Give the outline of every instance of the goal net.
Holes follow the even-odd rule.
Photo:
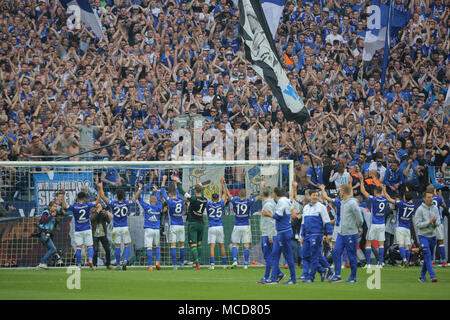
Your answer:
[[[126,162],[96,161],[64,162],[0,162],[0,205],[11,211],[7,217],[0,217],[0,267],[35,267],[46,253],[46,249],[39,238],[33,236],[42,211],[46,209],[50,201],[54,201],[61,190],[65,189],[65,200],[68,205],[75,203],[78,192],[88,190],[88,200],[95,201],[97,194],[96,183],[102,180],[106,196],[110,199],[116,200],[115,192],[119,187],[125,191],[126,199],[132,199],[136,192],[138,181],[142,181],[144,185],[142,196],[149,203],[153,185],[160,189],[163,175],[169,176],[167,189],[174,188],[172,177],[177,176],[181,181],[184,190],[191,193],[194,186],[199,181],[204,185],[204,196],[211,200],[212,193],[221,193],[220,178],[224,177],[230,192],[233,196],[238,194],[240,189],[245,189],[248,197],[253,197],[259,195],[261,180],[271,187],[282,186],[289,190],[293,177],[293,160],[267,160],[247,161],[195,161]],[[56,255],[49,260],[49,266],[59,265],[66,266],[75,264],[74,222],[71,215],[58,215],[52,238],[60,257]],[[147,266],[146,250],[144,246],[144,219],[142,207],[138,203],[131,205],[128,220],[131,242],[130,265],[139,266]],[[261,201],[257,201],[251,208],[252,215],[250,220],[252,239],[249,262],[255,265],[264,264],[261,248],[260,217]],[[168,240],[168,223],[167,206],[163,205],[160,234],[161,238],[160,250],[161,254],[160,265],[172,265]],[[231,205],[227,205],[223,217],[227,262],[231,264],[231,235],[235,218]],[[201,250],[201,265],[209,264],[209,247],[207,243],[208,220],[205,212],[203,238]],[[114,246],[111,241],[112,222],[106,232],[110,242],[111,263],[115,264]],[[185,253],[186,264],[192,263],[191,253],[189,249],[186,229]],[[98,263],[99,267],[105,263],[105,252],[100,244]],[[239,245],[238,263],[243,265],[243,246]],[[87,250],[83,249],[83,262],[86,263]],[[217,245],[215,257],[222,256]]]

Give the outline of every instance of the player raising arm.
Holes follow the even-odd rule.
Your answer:
[[[200,269],[200,259],[201,245],[204,227],[203,220],[203,214],[205,210],[207,201],[203,194],[203,187],[200,181],[195,185],[194,190],[194,195],[192,195],[185,193],[178,177],[174,177],[174,183],[180,193],[185,196],[185,199],[189,201],[189,207],[187,217],[188,242],[190,247],[194,262],[197,269]]]
[[[232,233],[231,237],[232,247],[232,257],[233,259],[232,268],[235,268],[237,265],[238,253],[238,247],[239,243],[242,243],[244,247],[244,269],[248,269],[248,264],[250,253],[249,248],[251,241],[251,231],[250,224],[251,210],[250,210],[256,199],[247,198],[245,189],[241,189],[238,196],[231,198],[232,203],[235,216],[235,222]],[[232,197],[228,192],[228,198]]]
[[[404,200],[396,200],[390,197],[386,190],[386,186],[383,184],[383,193],[386,198],[388,202],[395,204],[397,208],[397,212],[398,216],[397,221],[397,225],[395,231],[395,237],[399,246],[400,253],[402,258],[402,267],[408,267],[409,263],[410,252],[409,249],[411,245],[411,234],[410,230],[411,224],[415,211],[413,199],[414,194],[408,191],[404,195]]]
[[[137,200],[137,195],[131,200],[125,200],[125,191],[122,189],[116,189],[116,195],[117,199],[116,201],[108,199],[105,194],[103,188],[103,183],[98,183],[99,190],[99,194],[111,209],[113,214],[113,223],[112,240],[115,244],[116,266],[119,270],[121,258],[121,243],[124,242],[124,252],[122,266],[122,270],[126,270],[130,249],[131,239],[128,226],[128,216],[130,212],[130,205]]]
[[[76,247],[76,261],[77,265],[81,270],[81,252],[83,245],[87,247],[88,255],[88,263],[90,268],[93,269],[93,264],[92,260],[94,255],[92,234],[90,218],[90,213],[91,209],[95,207],[96,203],[100,202],[100,193],[99,193],[95,202],[88,202],[86,193],[80,191],[77,195],[77,203],[68,206],[65,201],[65,190],[62,191],[62,199],[61,206],[73,215],[75,220],[75,229],[74,236]]]
[[[173,265],[173,269],[177,271],[177,263],[176,246],[179,242],[180,250],[180,262],[181,268],[184,268],[184,263],[185,251],[184,247],[185,237],[185,231],[183,219],[182,215],[184,210],[184,199],[179,193],[177,189],[170,190],[168,195],[166,192],[165,185],[168,177],[164,174],[161,186],[161,194],[168,204],[169,224],[169,235],[170,251],[172,259]]]
[[[206,209],[208,218],[209,225],[208,232],[208,243],[210,247],[210,269],[215,269],[215,242],[219,243],[220,248],[222,256],[222,263],[225,269],[227,264],[224,242],[224,234],[222,220],[222,216],[224,211],[224,207],[226,202],[228,198],[228,190],[225,184],[225,179],[222,177],[220,180],[222,188],[222,196],[220,200],[218,193],[212,194],[212,201],[208,201],[206,205]]]
[[[155,245],[155,265],[157,270],[160,270],[159,257],[160,259],[160,216],[162,209],[162,203],[160,193],[157,189],[155,185],[153,185],[153,194],[150,199],[150,204],[146,203],[143,198],[141,194],[142,188],[143,187],[142,183],[137,184],[139,187],[136,196],[140,205],[144,211],[144,240],[147,251],[148,264],[149,264],[148,270],[153,272],[153,266],[152,262],[153,258],[153,254],[152,250]]]
[[[371,241],[377,240],[379,245],[379,259],[378,266],[381,267],[385,264],[383,262],[384,252],[385,230],[385,214],[387,203],[387,199],[383,194],[383,190],[381,186],[376,186],[374,190],[374,196],[370,195],[365,189],[363,176],[359,171],[359,177],[361,181],[360,189],[363,196],[369,200],[371,204],[372,221],[368,232],[365,250],[366,258],[366,264],[365,268],[370,267],[371,247]]]

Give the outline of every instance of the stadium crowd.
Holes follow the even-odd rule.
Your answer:
[[[362,61],[368,1],[354,0],[308,1],[288,1],[275,40],[277,48],[291,80],[311,114],[311,121],[303,127],[311,149],[305,143],[298,124],[286,121],[268,86],[254,71],[244,56],[238,32],[238,13],[236,5],[229,0],[194,0],[190,2],[146,0],[95,0],[90,3],[98,13],[108,41],[96,38],[85,26],[73,29],[65,11],[57,0],[0,0],[0,84],[2,91],[0,117],[0,160],[48,160],[54,157],[73,156],[83,151],[120,142],[124,143],[88,153],[88,157],[76,156],[70,160],[170,160],[174,143],[169,137],[179,114],[201,114],[206,118],[204,130],[214,126],[221,131],[252,128],[281,129],[281,159],[295,159],[298,189],[315,188],[321,184],[337,189],[352,179],[356,193],[359,189],[355,166],[361,167],[370,184],[385,183],[389,193],[395,195],[407,186],[418,191],[428,183],[427,166],[446,166],[449,162],[449,108],[444,105],[450,75],[449,4],[439,0],[395,0],[396,9],[407,13],[410,18],[406,27],[397,31],[392,40],[385,85],[381,86],[382,50],[369,62]]]

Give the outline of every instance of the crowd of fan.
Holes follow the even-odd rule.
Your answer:
[[[281,159],[295,159],[297,180],[303,188],[325,185],[338,188],[359,168],[375,183],[384,182],[391,193],[398,193],[406,184],[417,189],[427,178],[427,166],[446,166],[449,162],[449,108],[443,106],[450,77],[449,5],[440,0],[395,0],[396,9],[410,13],[410,22],[393,36],[385,85],[381,87],[382,49],[369,64],[362,61],[368,1],[355,0],[309,1],[288,1],[275,40],[276,45],[291,81],[311,113],[311,121],[304,126],[308,148],[296,123],[286,121],[268,86],[254,71],[244,56],[238,32],[238,13],[236,5],[229,0],[194,0],[190,2],[146,0],[95,0],[90,2],[99,15],[108,41],[96,38],[91,31],[73,24],[57,0],[0,0],[0,84],[2,91],[0,117],[0,160],[47,160],[56,157],[68,157],[72,160],[170,160],[174,143],[170,137],[175,118],[181,114],[201,114],[206,118],[204,130],[213,127],[221,131],[252,128],[279,129],[281,133]],[[115,144],[83,155],[74,156],[83,151]],[[311,160],[316,166],[314,171],[310,165]]]

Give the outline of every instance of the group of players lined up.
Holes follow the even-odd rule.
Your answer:
[[[443,268],[446,264],[444,240],[443,213],[446,205],[442,198],[431,185],[426,188],[423,202],[416,210],[413,200],[414,193],[407,192],[403,195],[403,199],[392,199],[388,194],[384,185],[375,188],[373,196],[366,191],[364,184],[360,185],[361,193],[371,203],[371,211],[366,208],[362,198],[358,200],[353,197],[353,188],[348,184],[341,187],[338,198],[332,199],[327,196],[324,186],[320,186],[323,202],[327,201],[336,208],[336,213],[333,230],[324,204],[319,201],[319,190],[310,190],[306,192],[307,200],[303,209],[300,241],[303,261],[303,274],[297,278],[305,282],[313,282],[317,271],[320,275],[323,282],[326,278],[330,282],[343,282],[341,276],[342,256],[345,252],[350,263],[351,273],[349,279],[345,282],[356,282],[357,260],[357,246],[362,230],[362,226],[365,220],[368,229],[365,248],[366,264],[363,268],[370,268],[372,241],[377,241],[379,245],[378,267],[382,268],[384,264],[385,218],[388,203],[395,205],[398,217],[395,236],[396,242],[399,246],[403,268],[409,265],[411,241],[411,227],[413,222],[424,257],[424,262],[419,278],[420,283],[427,281],[426,275],[427,271],[433,283],[437,281],[432,262],[437,241],[439,248]],[[321,246],[322,241],[327,241],[332,249],[334,272],[322,253]],[[272,276],[268,279],[269,271],[266,267],[266,273],[259,283],[275,283],[279,270],[272,270]],[[278,261],[276,256],[265,253],[266,262],[272,259]],[[291,208],[293,214],[295,218],[295,207]],[[272,262],[266,265],[278,266]],[[362,173],[358,173],[362,182]],[[291,282],[294,275],[291,271]],[[297,186],[294,181],[293,190]],[[263,207],[262,215],[266,214]],[[290,259],[285,256],[287,262]],[[296,198],[291,197],[291,201]]]
[[[364,184],[360,185],[361,193],[371,203],[371,211],[367,209],[361,199],[353,198],[353,190],[351,184],[342,185],[337,199],[332,199],[327,196],[324,186],[320,186],[322,198],[321,203],[319,190],[307,190],[306,197],[301,215],[298,210],[298,199],[295,194],[291,194],[289,202],[284,203],[274,189],[274,198],[270,199],[269,190],[262,186],[261,195],[263,202],[261,225],[263,254],[266,261],[266,269],[263,277],[257,283],[270,284],[277,284],[286,276],[279,270],[280,247],[290,270],[291,278],[284,284],[295,284],[299,279],[303,282],[313,282],[318,272],[323,282],[326,278],[329,282],[343,282],[341,275],[342,258],[345,252],[350,263],[351,273],[347,282],[351,283],[356,282],[357,264],[357,246],[364,221],[368,228],[365,250],[366,260],[365,268],[370,268],[372,241],[377,241],[379,245],[378,267],[383,268],[386,210],[389,203],[395,205],[398,217],[395,236],[402,258],[402,266],[406,268],[409,264],[411,241],[411,223],[414,224],[424,258],[424,262],[419,278],[420,283],[427,281],[426,275],[427,271],[433,283],[437,281],[432,262],[434,250],[438,241],[443,268],[446,264],[444,243],[443,212],[446,205],[431,184],[426,190],[423,202],[416,210],[413,200],[413,193],[407,192],[403,195],[403,199],[392,199],[386,191],[385,186],[375,187],[373,196],[366,191]],[[280,222],[284,212],[290,210],[291,219],[302,218],[300,241],[303,264],[303,274],[296,278],[289,240],[292,236],[288,227]],[[323,241],[329,242],[332,252],[334,271],[323,254],[321,246]],[[325,205],[326,200],[336,208],[335,220],[331,221]],[[273,221],[263,218],[267,216],[275,218],[277,228],[273,228]],[[293,182],[292,190],[296,190],[297,184]],[[361,173],[359,173],[361,181],[363,181]]]
[[[74,238],[76,246],[76,263],[81,269],[82,251],[83,244],[87,249],[88,261],[89,266],[94,269],[93,260],[94,251],[90,217],[91,209],[101,205],[101,199],[108,205],[112,213],[108,213],[113,221],[112,239],[115,245],[116,269],[126,270],[130,253],[131,238],[128,227],[128,216],[130,212],[130,205],[137,201],[144,211],[144,240],[147,251],[148,265],[148,270],[153,270],[153,260],[156,269],[160,271],[160,219],[163,208],[162,203],[162,197],[166,202],[168,207],[170,252],[174,269],[178,270],[177,255],[177,243],[179,247],[179,264],[182,269],[185,263],[185,229],[183,215],[185,208],[185,202],[189,204],[187,219],[187,228],[189,245],[196,268],[200,270],[200,247],[202,243],[203,227],[203,214],[205,210],[209,221],[208,238],[208,243],[210,247],[210,268],[215,269],[215,259],[214,254],[215,244],[219,243],[222,256],[222,263],[226,268],[227,262],[224,243],[225,239],[222,222],[222,217],[225,205],[229,200],[232,204],[235,214],[235,223],[231,237],[232,245],[232,268],[237,267],[239,243],[244,245],[244,268],[248,268],[248,263],[250,254],[251,232],[250,226],[251,208],[253,204],[260,197],[246,198],[246,191],[241,189],[238,196],[232,197],[225,183],[225,179],[221,177],[222,195],[214,193],[210,202],[203,194],[203,187],[200,182],[195,186],[193,195],[185,192],[182,187],[178,177],[173,177],[174,188],[170,188],[166,191],[167,176],[163,176],[160,191],[154,184],[149,203],[145,202],[142,195],[143,185],[139,182],[137,191],[132,200],[125,200],[125,193],[121,188],[116,191],[117,200],[108,199],[105,194],[102,183],[98,183],[98,196],[95,202],[87,201],[87,193],[79,192],[77,196],[77,202],[71,205],[66,205],[63,194],[61,204],[68,214],[73,215],[75,227]],[[51,213],[56,210],[56,204],[52,202],[47,210]],[[123,257],[121,250],[121,244],[124,244]]]
[[[195,186],[193,195],[184,191],[178,177],[173,177],[174,187],[166,192],[167,176],[164,175],[160,190],[154,185],[150,203],[145,202],[142,195],[143,184],[139,184],[137,192],[132,200],[125,200],[125,192],[120,189],[116,191],[117,200],[113,201],[107,198],[103,189],[102,183],[98,183],[98,196],[95,202],[86,202],[87,194],[79,192],[76,203],[69,206],[62,200],[62,206],[73,214],[75,223],[76,261],[81,268],[81,251],[84,244],[88,250],[88,265],[93,268],[93,244],[90,220],[90,210],[100,203],[101,198],[112,210],[113,226],[112,238],[116,248],[116,265],[126,271],[131,241],[127,220],[130,204],[138,201],[144,212],[145,247],[147,248],[148,270],[153,270],[153,259],[156,269],[160,270],[160,217],[162,209],[162,197],[167,202],[169,218],[169,234],[170,252],[174,269],[178,269],[177,256],[177,242],[179,246],[179,263],[183,269],[185,256],[185,230],[183,216],[185,201],[189,205],[187,217],[187,228],[189,245],[196,268],[200,269],[200,259],[199,255],[203,232],[203,215],[205,211],[209,221],[208,242],[210,249],[210,268],[215,269],[215,259],[214,255],[215,243],[219,244],[222,257],[222,265],[227,266],[222,218],[226,201],[231,201],[235,215],[235,223],[231,237],[232,247],[232,268],[237,266],[239,243],[244,245],[244,268],[248,268],[249,248],[251,241],[250,217],[251,207],[258,200],[262,199],[261,222],[262,249],[266,264],[265,274],[259,283],[270,284],[280,283],[285,276],[279,268],[279,260],[282,252],[288,265],[291,278],[284,284],[295,284],[299,278],[304,282],[313,282],[318,272],[322,281],[342,282],[341,275],[342,256],[345,251],[350,262],[351,274],[347,282],[356,282],[356,249],[365,214],[368,227],[366,247],[366,267],[370,267],[371,241],[379,241],[379,267],[383,266],[385,224],[385,211],[389,202],[397,207],[398,217],[396,236],[404,266],[408,265],[411,242],[411,222],[413,218],[425,260],[419,280],[426,281],[427,270],[432,280],[437,281],[432,264],[432,257],[437,238],[441,255],[441,259],[445,262],[445,255],[442,209],[445,204],[432,187],[428,187],[424,199],[424,203],[415,211],[411,193],[406,192],[403,199],[392,199],[387,193],[384,186],[375,188],[373,196],[368,193],[362,183],[360,187],[363,195],[371,204],[371,212],[366,209],[361,201],[355,201],[351,185],[343,185],[337,199],[330,199],[321,185],[321,200],[319,190],[308,190],[304,209],[300,210],[300,201],[296,193],[297,185],[294,180],[291,194],[286,197],[284,188],[269,188],[262,181],[260,196],[247,199],[245,189],[240,190],[238,197],[232,197],[225,183],[225,178],[221,179],[221,195],[214,193],[210,202],[203,194],[203,188],[200,182]],[[302,222],[300,241],[303,261],[303,274],[297,278],[291,245],[293,234],[290,220],[301,218]],[[332,251],[334,272],[322,253],[321,247],[324,240],[330,244]],[[334,229],[324,203],[326,201],[331,202],[336,209]],[[341,218],[342,204],[351,200],[357,203],[358,209],[353,211],[351,203],[345,211],[345,218]],[[124,243],[123,261],[121,257],[121,243]]]

